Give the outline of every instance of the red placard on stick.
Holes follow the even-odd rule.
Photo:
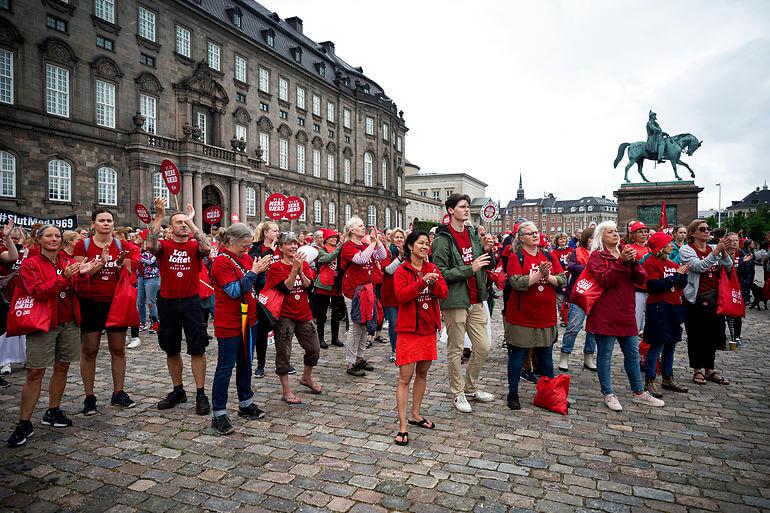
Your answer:
[[[287,199],[283,194],[277,193],[273,193],[265,200],[264,210],[266,217],[275,220],[280,220],[284,215],[286,211]]]
[[[203,220],[208,224],[213,225],[218,223],[222,220],[223,216],[223,211],[221,207],[217,205],[212,205],[204,210],[203,215]]]
[[[161,162],[161,170],[163,179],[171,194],[175,196],[181,191],[181,175],[176,165],[170,160],[166,159]]]
[[[443,218],[442,220],[442,224],[447,225],[451,224],[450,223],[450,216],[447,212]]]
[[[137,215],[141,222],[145,224],[151,224],[152,220],[149,210],[141,203],[137,203],[134,208]]]
[[[240,218],[238,213],[237,212],[233,212],[231,215],[231,221],[232,223],[236,223],[240,221]]]
[[[295,196],[291,196],[286,199],[286,204],[285,217],[290,220],[295,220],[299,218],[303,214],[304,210],[304,204],[300,197]]]

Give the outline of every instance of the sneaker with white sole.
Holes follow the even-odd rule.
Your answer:
[[[495,397],[494,395],[480,390],[473,393],[468,393],[464,395],[471,400],[482,402],[490,402],[494,401]]]
[[[134,338],[130,338],[130,339],[126,346],[128,349],[132,349],[137,348],[141,346],[141,340],[137,337],[132,337]]]
[[[640,394],[633,394],[633,402],[650,406],[657,407],[663,407],[665,404],[665,402],[652,396],[648,391],[645,391]]]
[[[569,365],[570,353],[565,353],[561,352],[558,364],[558,369],[563,372],[567,372],[569,369]]]
[[[454,399],[454,405],[457,410],[463,413],[472,413],[472,408],[466,398],[465,394],[459,394]]]
[[[12,370],[11,366],[10,364],[6,364],[1,367],[0,368],[0,374],[11,374]]]
[[[622,411],[622,406],[617,398],[614,394],[609,394],[604,397],[604,402],[611,410],[616,411]]]

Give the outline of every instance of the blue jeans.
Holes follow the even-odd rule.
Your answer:
[[[645,364],[645,378],[650,381],[655,379],[656,375],[657,360],[662,354],[661,363],[661,369],[663,378],[669,378],[673,377],[673,365],[675,349],[677,342],[671,342],[658,345],[651,345],[646,355]]]
[[[240,336],[225,338],[218,338],[218,359],[212,386],[212,412],[214,417],[226,414],[228,391],[233,368],[236,367],[236,385],[240,407],[248,407],[252,402],[253,393],[251,387],[251,356],[248,352],[248,345],[245,350],[244,342]],[[250,329],[252,341],[256,342],[257,332],[257,322]]]
[[[521,348],[508,345],[508,395],[518,395],[518,388],[521,375],[521,370],[529,352],[529,348]],[[554,377],[552,351],[552,346],[532,348],[534,353],[538,369],[538,374],[552,378]]]
[[[624,357],[624,366],[631,388],[634,393],[641,393],[644,388],[640,367],[639,344],[638,336],[615,337],[617,336],[595,334],[598,349],[597,358],[597,372],[602,394],[607,395],[612,394],[611,375],[611,368],[612,354],[615,342],[617,339]]]
[[[396,345],[397,337],[396,328],[398,309],[397,307],[384,307],[384,316],[388,323],[388,334],[392,351],[392,352],[396,352]]]
[[[150,317],[151,321],[158,320],[158,315],[156,301],[160,284],[160,277],[151,278],[147,279],[142,277],[138,277],[137,302],[137,306],[141,324],[145,324],[146,320],[146,312],[145,303],[149,304]]]
[[[576,338],[583,326],[586,316],[585,312],[577,305],[570,303],[566,330],[562,339],[561,352],[569,354],[573,351],[574,345]],[[594,354],[596,351],[596,343],[594,335],[586,331],[586,337],[584,345],[584,354]]]

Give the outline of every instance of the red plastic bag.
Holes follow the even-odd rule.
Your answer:
[[[14,290],[13,298],[10,305],[7,322],[7,336],[16,336],[27,335],[38,331],[49,332],[51,322],[49,301],[43,301],[36,299],[27,292],[21,280]]]
[[[106,328],[125,328],[139,325],[139,316],[136,304],[137,296],[137,289],[130,284],[131,278],[127,267],[123,266],[120,272],[119,278],[111,304],[106,323]]]
[[[586,267],[576,281],[569,298],[570,303],[575,304],[583,310],[587,316],[594,305],[601,296],[604,290],[586,265]]]
[[[745,306],[738,276],[736,271],[723,270],[719,279],[717,309],[717,314],[732,317],[745,317]]]
[[[552,379],[544,376],[539,379],[536,385],[537,391],[533,399],[533,405],[534,405],[566,416],[568,407],[567,403],[567,399],[569,391],[570,377],[568,374],[561,374]]]
[[[562,302],[561,310],[560,313],[561,319],[564,324],[568,324],[570,306],[570,302],[565,298]]]
[[[639,344],[639,351],[641,366],[644,367],[646,360],[646,356],[651,346],[650,344],[645,342],[642,340]],[[661,375],[661,367],[660,356],[656,363],[656,370],[657,374]]]

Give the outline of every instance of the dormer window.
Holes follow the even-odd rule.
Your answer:
[[[302,48],[300,47],[292,47],[290,51],[295,62],[302,64]]]
[[[369,84],[365,84],[363,87],[363,89],[364,93],[369,94],[370,92],[370,88]]]
[[[272,29],[267,29],[262,31],[261,33],[264,39],[268,46],[273,47],[275,46],[275,31],[271,28]]]
[[[316,65],[318,72],[321,77],[325,77],[326,75],[326,66],[324,62],[317,62]]]
[[[227,9],[230,18],[232,23],[238,28],[242,28],[242,13],[241,8],[235,7]]]

